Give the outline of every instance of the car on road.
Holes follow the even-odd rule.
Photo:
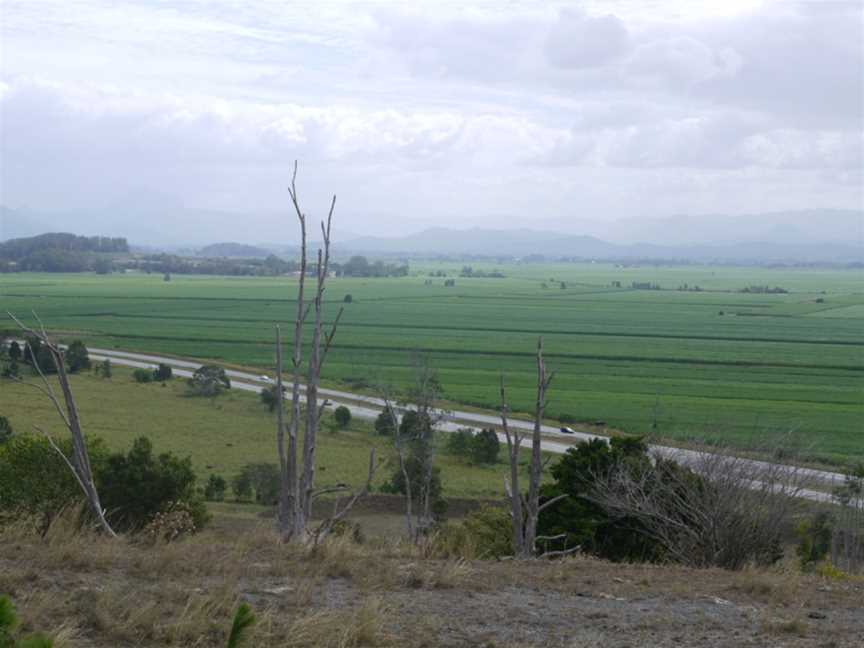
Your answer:
[[[566,434],[575,434],[575,432],[572,428],[564,426],[566,427],[560,427],[560,432]]]
[[[269,376],[265,375],[262,375],[258,377],[263,381],[266,382],[272,382],[272,380]]]

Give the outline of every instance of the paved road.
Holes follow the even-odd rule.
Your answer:
[[[111,349],[89,348],[91,359],[98,360],[109,358],[113,363],[134,367],[152,368],[160,362],[171,366],[175,374],[182,377],[191,377],[193,371],[202,365],[198,362],[157,355],[126,352]],[[320,394],[336,404],[343,403],[350,406],[352,415],[367,419],[375,419],[386,404],[383,399],[329,388],[319,388]],[[461,428],[479,426],[491,426],[500,427],[500,418],[494,415],[456,410],[450,412],[437,427],[443,431],[453,432]],[[607,437],[583,432],[568,434],[562,433],[558,427],[543,425],[542,430],[544,437],[541,446],[544,451],[562,454],[576,441]],[[225,370],[232,381],[232,388],[258,393],[264,385],[272,384],[272,378],[263,374],[255,374],[233,370]],[[699,451],[652,445],[651,450],[685,464],[696,465],[704,454]],[[801,468],[799,473],[811,482],[822,486],[842,483],[844,475],[827,471]],[[825,501],[830,499],[823,491],[807,490],[801,494],[812,500]],[[533,430],[533,424],[527,421],[511,419],[511,428],[527,431]],[[765,461],[751,460],[755,468],[770,466]],[[505,441],[503,433],[498,432],[499,439]],[[560,438],[560,443],[549,438]]]

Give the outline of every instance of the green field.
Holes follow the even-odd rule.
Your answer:
[[[228,392],[214,400],[187,396],[184,380],[174,379],[164,387],[159,383],[140,384],[133,381],[130,369],[114,368],[112,379],[106,380],[87,374],[73,375],[72,383],[84,430],[89,435],[103,439],[111,450],[128,450],[135,438],[143,435],[152,439],[156,453],[168,451],[191,457],[200,486],[212,472],[230,478],[238,474],[246,463],[277,463],[275,436],[275,416],[260,404],[255,394],[238,391]],[[319,434],[317,447],[316,482],[321,488],[345,482],[359,488],[367,477],[370,448],[375,447],[378,459],[383,462],[376,473],[375,487],[389,479],[398,464],[391,439],[377,435],[368,421],[354,419],[348,429],[334,432],[325,424]],[[435,459],[440,468],[444,497],[493,498],[502,496],[504,480],[509,471],[503,450],[496,466],[474,466],[442,451]],[[49,400],[31,387],[4,380],[0,384],[0,412],[8,417],[16,433],[33,432],[35,425],[61,439],[69,435]]]
[[[412,265],[412,276],[396,279],[332,279],[327,293],[326,316],[332,319],[346,294],[351,294],[324,373],[327,380],[367,388],[381,382],[406,384],[412,352],[426,353],[438,370],[448,400],[486,408],[497,407],[499,373],[506,373],[513,407],[526,412],[532,408],[536,336],[544,335],[548,365],[558,373],[550,393],[549,416],[568,413],[587,421],[602,420],[612,427],[636,433],[656,432],[675,439],[704,438],[745,444],[773,432],[791,430],[804,439],[811,455],[831,463],[864,455],[864,279],[860,270],[782,269],[688,266],[619,268],[609,264],[507,264],[498,266],[505,279],[458,278],[461,263]],[[263,367],[272,366],[273,323],[291,321],[297,278],[174,277],[165,283],[160,275],[72,275],[22,274],[0,276],[1,309],[24,315],[34,308],[51,329],[78,333],[94,345],[207,358]],[[782,286],[788,294],[746,294],[737,290],[752,285]],[[441,277],[429,278],[428,272],[442,270],[456,278],[456,287],[446,288]],[[658,283],[664,290],[626,289],[633,281]],[[701,293],[674,290],[682,284],[701,286]],[[475,269],[492,270],[491,264],[472,264]]]

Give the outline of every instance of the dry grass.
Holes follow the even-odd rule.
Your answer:
[[[242,600],[250,602],[258,617],[249,646],[459,646],[596,645],[604,639],[638,646],[673,642],[686,646],[717,645],[725,624],[738,624],[741,631],[752,632],[747,610],[758,610],[759,629],[768,644],[811,639],[821,621],[807,620],[807,606],[831,612],[830,636],[842,647],[846,638],[864,632],[864,618],[857,621],[864,596],[864,582],[836,581],[779,570],[733,573],[716,570],[698,571],[666,566],[618,565],[578,555],[557,561],[479,561],[427,558],[428,549],[391,541],[358,545],[347,538],[333,538],[311,549],[281,544],[270,526],[252,525],[245,533],[209,531],[173,544],[144,545],[123,538],[113,541],[76,527],[72,515],[59,521],[42,539],[23,523],[0,529],[0,591],[12,595],[26,632],[46,631],[59,646],[115,647],[124,645],[223,646],[234,610]],[[651,601],[650,612],[640,610],[640,601]]]

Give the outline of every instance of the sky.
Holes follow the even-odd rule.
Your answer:
[[[325,212],[329,194],[337,193],[336,227],[352,234],[399,235],[433,226],[549,229],[614,235],[623,223],[674,215],[743,214],[813,208],[862,209],[864,199],[864,2],[767,0],[599,0],[580,2],[292,2],[28,1],[0,0],[0,203],[12,208],[77,214],[61,226],[142,232],[142,221],[161,236],[181,239],[265,241],[292,239],[287,187],[294,160],[299,160],[298,190],[305,210],[314,217]]]

